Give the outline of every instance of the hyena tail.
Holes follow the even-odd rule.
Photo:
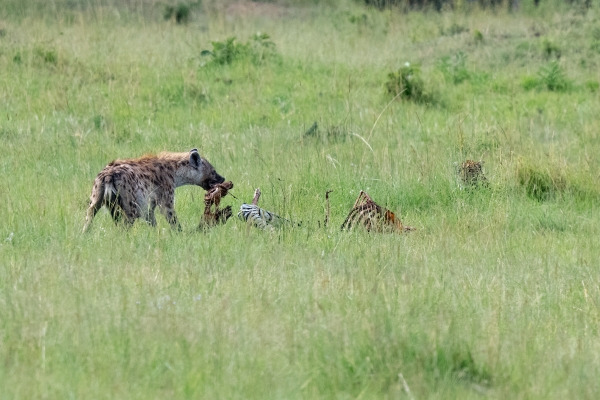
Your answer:
[[[102,184],[102,192],[103,190],[102,196],[104,204],[111,209],[111,204],[114,204],[116,201],[116,190],[114,186],[112,176],[108,175],[108,176],[104,177]]]
[[[112,175],[108,175],[104,178],[103,187],[104,191],[103,196],[103,204],[108,208],[113,219],[116,224],[120,220],[122,215],[121,208],[119,201],[118,191],[114,183],[114,178]]]
[[[90,199],[90,204],[87,210],[86,217],[86,222],[83,229],[84,233],[88,231],[96,214],[101,207],[105,205],[109,208],[115,222],[118,218],[118,212],[116,211],[117,199],[116,190],[114,185],[112,175],[106,175],[104,176],[100,175],[95,180],[94,185]]]
[[[83,233],[87,232],[90,228],[93,220],[95,216],[99,209],[103,206],[104,202],[104,191],[105,187],[104,182],[104,178],[100,175],[95,178],[91,196],[90,197],[90,203],[86,213],[86,222],[83,229]]]

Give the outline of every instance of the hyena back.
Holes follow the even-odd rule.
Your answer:
[[[183,153],[164,152],[157,155],[148,155],[135,159],[116,160],[107,165],[98,175],[95,180],[86,217],[86,221],[83,231],[88,231],[97,212],[103,205],[108,208],[113,219],[116,223],[123,219],[126,225],[131,225],[138,218],[143,218],[153,227],[156,223],[154,212],[156,205],[173,228],[180,228],[174,209],[174,189],[183,185],[197,185],[208,191],[216,184],[223,183],[225,179],[217,173],[210,163],[199,155],[197,149],[193,149],[189,152]]]

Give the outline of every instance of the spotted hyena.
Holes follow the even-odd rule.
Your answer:
[[[143,218],[154,227],[156,223],[154,212],[156,205],[174,229],[179,227],[174,208],[174,189],[183,185],[197,185],[208,191],[213,186],[224,182],[224,178],[218,174],[210,163],[199,155],[197,149],[193,149],[189,152],[181,153],[165,152],[155,155],[148,155],[135,159],[116,160],[107,165],[98,175],[95,180],[86,217],[86,223],[83,230],[85,232],[90,228],[93,219],[98,210],[104,205],[108,208],[116,224],[122,217],[126,225],[131,225],[138,218]]]

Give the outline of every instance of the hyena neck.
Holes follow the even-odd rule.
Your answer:
[[[181,166],[175,170],[174,179],[174,183],[176,188],[181,186],[195,184],[195,180],[194,171],[189,167],[185,166]]]
[[[187,178],[186,180],[186,177],[181,175],[178,173],[176,174],[175,175],[174,184],[175,188],[182,186],[191,184]]]

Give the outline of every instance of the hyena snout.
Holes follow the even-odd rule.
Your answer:
[[[216,185],[224,182],[225,178],[218,174],[213,166],[205,158],[201,158],[196,148],[190,151],[190,164],[194,171],[195,178],[193,183],[208,191]]]
[[[207,191],[213,188],[216,184],[220,184],[224,182],[225,178],[217,173],[218,172],[214,171],[211,173],[209,178],[203,181],[203,182],[200,186]]]

